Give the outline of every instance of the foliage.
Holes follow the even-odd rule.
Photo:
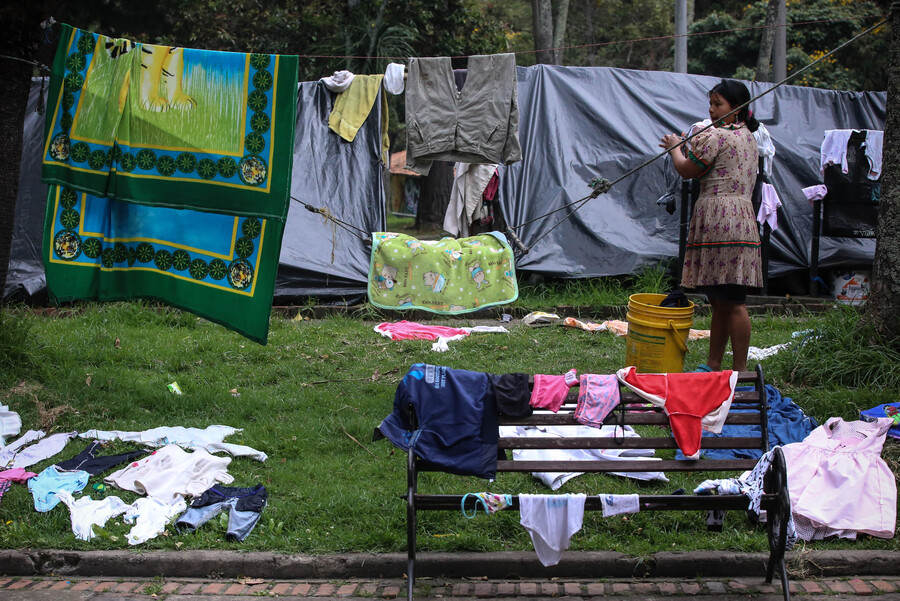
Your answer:
[[[567,45],[572,46],[565,53],[566,64],[590,66],[604,66],[635,69],[668,70],[673,67],[673,41],[669,38],[673,31],[673,13],[671,1],[650,0],[612,0],[601,2],[590,0],[571,0],[570,8]]]
[[[753,78],[759,46],[760,31],[756,28],[765,21],[766,0],[759,0],[733,11],[715,11],[693,23],[688,44],[689,71],[724,77]],[[787,7],[787,69],[788,75],[804,67],[880,20],[883,12],[875,2],[868,0],[849,2],[845,0],[791,0]],[[889,31],[882,27],[827,59],[791,82],[792,84],[844,90],[886,89]],[[704,35],[699,34],[718,31],[723,33]]]
[[[830,385],[854,388],[874,387],[900,390],[900,371],[896,368],[900,360],[900,341],[886,340],[877,334],[871,323],[861,319],[858,309],[840,304],[835,309],[824,314],[814,328],[798,341],[795,352],[779,356],[777,360],[782,370],[789,375],[789,381],[793,384],[808,386],[821,386]]]

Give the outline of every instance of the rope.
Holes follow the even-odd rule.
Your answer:
[[[358,236],[362,240],[367,243],[370,241],[369,232],[350,224],[335,217],[327,207],[317,208],[291,195],[291,199],[303,205],[309,211],[321,215],[326,222],[331,221],[333,226],[338,226],[347,231]]]
[[[532,242],[532,246],[548,235],[590,200],[604,193],[623,180],[662,157],[668,154],[669,150],[664,150],[610,182],[597,177],[588,184],[595,189],[591,194],[548,213],[514,227],[513,229],[517,229],[534,222],[543,219],[556,212],[575,206],[571,211],[546,232]],[[779,88],[835,53],[888,22],[890,18],[886,18],[841,44],[812,62],[788,76],[769,89],[761,93],[735,108],[721,118],[724,119],[739,112],[753,102]],[[711,123],[683,139],[681,146],[701,133],[715,126],[715,123]],[[522,245],[524,253],[528,252],[529,248]]]

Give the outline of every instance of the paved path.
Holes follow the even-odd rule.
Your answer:
[[[276,597],[287,599],[341,599],[345,601],[406,598],[405,581],[391,579],[301,580],[267,580],[259,578],[216,579],[80,579],[0,577],[0,598],[4,601],[111,601],[115,599],[165,599],[169,601],[195,600],[199,597],[234,600]],[[419,578],[416,587],[416,600],[459,598],[494,599],[529,599],[534,601],[561,597],[589,599],[595,598],[652,600],[697,596],[728,601],[740,599],[779,600],[783,598],[780,584],[765,585],[760,578],[740,578],[703,580],[649,579],[560,580],[556,579],[529,580],[443,579]],[[875,595],[881,600],[900,600],[900,577],[885,577],[803,580],[790,582],[792,596],[805,601],[846,599]]]

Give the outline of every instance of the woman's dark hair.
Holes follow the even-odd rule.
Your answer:
[[[734,80],[729,80],[723,79],[720,83],[716,84],[709,92],[710,95],[714,93],[719,95],[729,103],[734,108],[749,102],[751,98],[748,88],[741,82]],[[755,132],[759,128],[759,123],[749,110],[749,106],[744,106],[737,114],[737,120],[745,123],[751,132]]]

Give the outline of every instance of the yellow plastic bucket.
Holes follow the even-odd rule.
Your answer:
[[[688,307],[661,307],[660,304],[667,296],[662,294],[643,293],[630,295],[627,314],[628,330],[626,340],[626,366],[635,366],[638,373],[674,373],[683,371],[689,331],[693,323],[694,304],[690,302]]]

